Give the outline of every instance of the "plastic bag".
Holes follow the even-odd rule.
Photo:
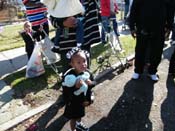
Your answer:
[[[45,73],[45,71],[42,60],[41,50],[41,46],[40,44],[36,42],[33,52],[30,59],[29,60],[27,64],[26,73],[26,78],[31,78],[39,76]]]
[[[46,59],[47,64],[49,65],[55,63],[60,60],[60,59],[59,55],[51,51],[51,47],[55,46],[54,45],[54,44],[47,35],[45,38],[46,39],[41,40],[40,42],[42,49],[43,50],[41,50]]]

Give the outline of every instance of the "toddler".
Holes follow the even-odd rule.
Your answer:
[[[26,23],[25,21],[23,28],[25,29],[21,32],[20,33],[25,43],[25,50],[27,54],[28,60],[29,60],[32,54],[34,48],[35,42],[35,41],[38,37],[40,34],[40,32],[35,32],[37,31],[32,30],[32,26],[30,22],[28,20]],[[43,27],[41,27],[40,30],[42,30],[41,28]]]
[[[63,76],[63,83],[65,82],[65,80],[66,76],[70,75],[74,75],[76,77],[80,76],[88,72],[89,76],[85,80],[81,79],[82,78],[76,80],[75,85],[74,83],[72,87],[65,86],[65,84],[63,84],[62,83],[63,89],[63,94],[66,106],[65,107],[64,116],[70,119],[70,127],[72,131],[81,130],[88,131],[89,129],[81,122],[81,118],[85,115],[85,107],[91,104],[93,100],[94,97],[91,90],[95,85],[95,80],[94,82],[93,76],[87,68],[87,60],[88,54],[87,52],[76,47],[67,53],[67,58],[70,59],[70,64],[72,68],[67,71]],[[83,85],[84,81],[87,86],[87,90],[86,93],[82,92],[77,94],[76,91],[80,89]]]

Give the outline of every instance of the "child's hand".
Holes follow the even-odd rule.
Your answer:
[[[69,28],[76,27],[76,18],[71,16],[72,17],[69,17],[63,21],[63,24],[64,26]]]
[[[75,87],[78,89],[83,85],[83,80],[79,79],[76,81]]]
[[[85,82],[86,84],[90,86],[91,84],[92,86],[92,81],[89,79],[88,78]]]
[[[40,25],[39,31],[41,31],[42,33],[43,29],[43,25]]]

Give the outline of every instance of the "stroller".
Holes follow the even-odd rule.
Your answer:
[[[109,30],[111,32],[107,33],[106,31],[106,37],[107,35],[108,42],[110,46],[110,49],[107,50],[104,56],[100,56],[96,58],[98,59],[96,60],[99,65],[97,69],[97,70],[102,71],[107,68],[112,66],[111,65],[111,64],[109,60],[110,56],[112,55],[116,57],[118,61],[118,64],[114,66],[115,70],[119,71],[117,72],[119,73],[123,72],[127,67],[128,69],[131,64],[130,65],[128,58],[126,57],[125,50],[124,50],[120,41],[119,36],[115,35],[114,30],[113,32],[112,20],[114,19],[110,19]],[[102,27],[105,31],[105,29],[102,24]]]

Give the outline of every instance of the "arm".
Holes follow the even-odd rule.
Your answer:
[[[95,87],[97,83],[94,79],[94,77],[92,73],[90,72],[89,71],[90,75],[89,79],[86,80],[86,84],[91,88]]]
[[[61,18],[56,18],[52,16],[50,16],[50,20],[52,25],[56,28],[61,28],[66,27],[71,28],[76,26],[76,18],[75,17]]]
[[[114,6],[114,10],[117,14],[119,10],[117,2],[115,1]]]
[[[138,13],[138,8],[139,6],[137,0],[134,0],[131,7],[129,19],[129,25],[132,37],[135,38],[136,38],[136,21],[137,17],[140,17],[136,14]]]

